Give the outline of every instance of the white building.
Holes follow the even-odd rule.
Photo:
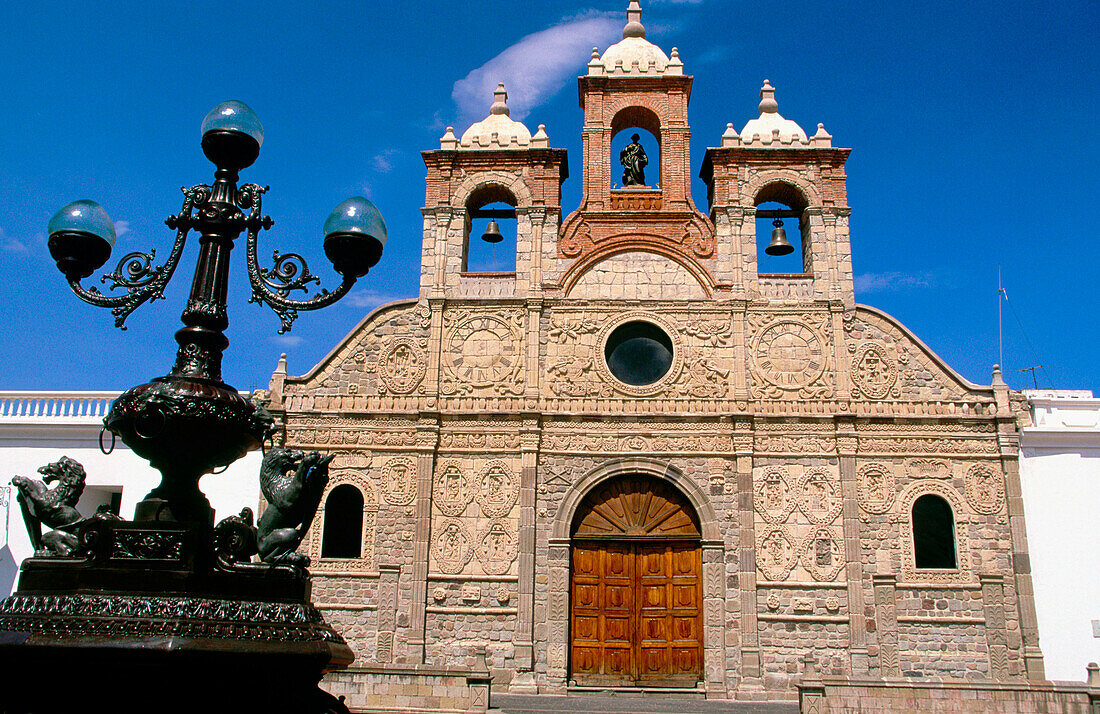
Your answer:
[[[1100,661],[1100,401],[1088,390],[1024,391],[1029,401],[1032,425],[1022,429],[1020,470],[1039,633],[1049,680],[1081,680],[1087,663]]]
[[[103,504],[112,505],[124,519],[133,519],[136,504],[160,482],[160,474],[118,440],[109,455],[102,453],[99,442],[104,418],[118,392],[48,392],[0,391],[0,556],[0,598],[14,590],[19,564],[34,553],[10,479],[16,475],[41,478],[36,469],[65,455],[82,464],[87,474],[85,489],[77,507],[83,515],[90,516]],[[215,520],[239,513],[245,505],[256,511],[259,501],[258,475],[261,457],[258,450],[235,462],[223,473],[205,476],[200,484],[215,510]],[[110,450],[112,439],[110,432],[103,434],[103,447]]]

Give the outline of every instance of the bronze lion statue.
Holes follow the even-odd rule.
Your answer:
[[[334,456],[283,448],[274,448],[265,453],[260,472],[261,491],[268,504],[258,522],[258,552],[263,561],[307,567],[310,559],[296,551],[311,525],[328,481],[328,466]]]
[[[36,555],[41,556],[51,553],[58,555],[70,555],[77,545],[77,537],[64,529],[70,530],[83,519],[75,507],[84,490],[86,474],[82,465],[69,457],[62,456],[59,460],[39,468],[38,472],[44,476],[42,480],[15,475],[10,482],[17,488],[17,497]],[[54,530],[42,535],[42,524]],[[47,484],[58,482],[51,490]]]

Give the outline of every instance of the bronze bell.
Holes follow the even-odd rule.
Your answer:
[[[487,225],[485,232],[482,237],[482,240],[489,243],[498,243],[502,241],[503,237],[500,231],[498,223],[494,220],[490,220]]]
[[[782,220],[777,217],[773,222],[772,238],[770,243],[765,249],[765,253],[774,256],[781,256],[790,254],[794,251],[794,247],[788,242]]]

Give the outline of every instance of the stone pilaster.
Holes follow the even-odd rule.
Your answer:
[[[878,661],[881,677],[899,677],[901,673],[899,661],[897,621],[895,594],[897,583],[897,576],[893,574],[876,574],[872,576],[875,605],[875,621],[878,643]]]
[[[435,457],[439,436],[438,416],[422,414],[417,426],[417,479],[418,483],[412,581],[412,595],[409,610],[409,658],[413,664],[424,663],[425,655],[427,588],[429,565],[429,547],[431,531],[432,484]]]
[[[1005,618],[1003,575],[983,574],[979,576],[982,590],[982,601],[984,613],[986,638],[989,652],[991,678],[997,680],[1008,679],[1008,658],[1006,616]]]
[[[849,618],[850,650],[853,676],[869,675],[870,663],[868,657],[863,575],[862,551],[861,547],[856,456],[857,441],[854,423],[851,419],[837,420],[836,433],[843,506],[842,514]]]

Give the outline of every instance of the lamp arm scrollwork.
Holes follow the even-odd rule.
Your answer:
[[[259,265],[257,254],[258,233],[273,226],[273,220],[268,216],[262,216],[262,194],[268,190],[255,184],[244,184],[238,189],[237,204],[241,209],[250,211],[245,220],[247,231],[246,254],[247,270],[252,288],[252,295],[248,302],[266,304],[279,316],[282,325],[279,334],[283,334],[290,330],[299,310],[311,310],[323,308],[341,299],[357,281],[355,276],[345,275],[340,285],[332,293],[323,288],[313,297],[297,300],[288,297],[292,291],[308,292],[308,284],[320,284],[320,279],[311,273],[304,257],[296,253],[281,254],[277,249],[273,253],[273,268],[264,268]]]
[[[211,194],[211,186],[198,185],[188,188],[181,188],[184,198],[180,214],[166,218],[165,224],[177,231],[173,248],[163,266],[152,266],[157,252],[153,248],[149,253],[133,252],[124,255],[117,264],[113,272],[102,276],[100,282],[108,285],[107,290],[126,289],[126,295],[105,295],[96,287],[83,288],[80,284],[80,278],[72,278],[68,280],[70,288],[80,299],[95,306],[111,308],[115,319],[115,326],[122,330],[126,330],[125,319],[144,302],[163,299],[163,291],[169,282],[182,254],[191,225],[192,209],[207,202]]]

